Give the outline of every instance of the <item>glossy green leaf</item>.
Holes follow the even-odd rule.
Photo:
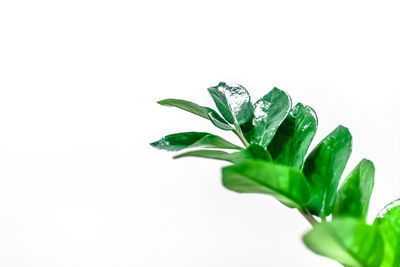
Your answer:
[[[233,128],[214,110],[210,108],[202,106],[199,105],[189,101],[177,99],[167,99],[159,101],[157,103],[164,106],[175,107],[179,108],[183,110],[187,111],[204,118],[209,120],[217,127],[223,130],[233,130]]]
[[[372,162],[364,158],[354,169],[344,181],[341,186],[336,195],[336,200],[333,212],[333,217],[341,217],[345,216],[359,218],[365,220],[368,214],[369,203],[374,184],[374,178],[375,168]]]
[[[203,132],[182,132],[184,133],[179,133],[168,135],[164,137],[157,141],[149,144],[156,148],[169,151],[177,151],[188,148],[193,148],[197,147],[210,148],[235,149],[241,149],[240,147],[233,144],[218,136],[211,134]]]
[[[289,96],[283,91],[277,88],[273,88],[272,90],[260,99],[254,104],[254,108],[253,127],[250,133],[246,133],[246,136],[249,138],[251,143],[255,143],[260,145],[266,148],[274,136],[279,126],[287,115],[291,108],[291,100]]]
[[[268,149],[276,163],[294,167],[295,168],[301,170],[303,166],[305,156],[317,130],[317,117],[313,109],[300,103],[299,103],[294,107],[292,108],[288,115],[279,127],[274,137],[268,147]]]
[[[323,218],[331,214],[335,200],[335,196],[341,176],[344,170],[351,153],[352,147],[352,138],[350,133],[346,127],[339,126],[319,143],[315,149],[310,154],[307,158],[304,165],[303,172],[309,181],[311,188],[311,200],[308,207],[312,213]]]
[[[236,126],[238,126],[250,120],[253,114],[253,108],[251,103],[250,96],[247,91],[243,86],[239,85],[228,84],[221,82],[217,86],[208,88],[208,90],[222,116],[230,123]]]
[[[238,163],[247,159],[258,159],[267,161],[271,161],[271,157],[268,151],[257,145],[252,144],[247,148],[237,152],[232,153],[228,153],[224,151],[214,150],[200,150],[190,151],[173,157],[177,159],[185,157],[196,157],[221,160],[227,161],[233,163]]]
[[[304,235],[303,240],[307,247],[317,254],[328,257],[337,261],[346,266],[353,267],[376,267],[380,266],[383,254],[383,241],[378,229],[374,226],[368,225],[363,221],[352,218],[341,218],[330,222],[325,222],[314,226],[314,228]]]
[[[263,161],[255,160],[250,160],[238,164],[223,168],[223,183],[226,188],[239,193],[259,193],[271,195],[289,207],[303,207],[309,202],[309,189],[307,181],[301,172],[292,168]]]
[[[384,255],[383,260],[380,267],[396,267],[400,266],[400,198],[388,205],[379,213],[374,222],[374,224],[379,228],[384,241]]]

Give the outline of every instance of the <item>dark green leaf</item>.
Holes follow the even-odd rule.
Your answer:
[[[223,168],[223,183],[225,187],[236,192],[243,193],[259,193],[271,195],[289,207],[303,207],[309,202],[309,188],[306,180],[302,173],[292,168],[263,161],[255,160],[250,160],[238,164]]]
[[[349,175],[342,184],[336,195],[336,200],[333,212],[333,217],[341,217],[345,216],[359,218],[365,221],[368,214],[369,204],[374,184],[374,177],[375,169],[373,163],[367,159],[363,159]]]
[[[323,218],[329,215],[332,211],[335,200],[335,196],[341,176],[351,153],[352,147],[352,138],[350,133],[346,127],[339,126],[319,143],[317,147],[313,150],[307,158],[304,166],[303,171],[309,182],[311,187],[311,200],[308,207],[312,213]]]
[[[207,148],[237,149],[241,149],[240,147],[233,144],[218,136],[211,134],[203,132],[182,132],[184,133],[179,133],[168,135],[157,141],[149,144],[156,148],[171,151],[177,151],[188,148],[200,147]]]
[[[383,240],[377,228],[373,226],[368,225],[362,221],[352,218],[341,218],[330,222],[318,224],[303,237],[303,240],[307,247],[317,254],[328,257],[337,261],[346,266],[353,267],[376,267],[380,266],[383,254]]]
[[[384,241],[384,257],[380,267],[396,267],[400,266],[400,198],[388,205],[379,213],[374,222],[374,224],[379,228]]]
[[[301,170],[303,166],[305,156],[317,130],[317,117],[313,109],[300,103],[299,103],[294,107],[293,107],[288,115],[279,127],[274,137],[268,147],[268,149],[276,163],[294,167],[295,168]]]
[[[208,90],[222,116],[230,123],[236,126],[238,126],[250,120],[253,114],[253,110],[251,102],[250,97],[247,91],[243,86],[239,85],[232,85],[221,82],[217,86],[208,88]]]
[[[174,155],[174,159],[185,157],[197,157],[213,159],[222,160],[227,161],[233,163],[238,163],[247,159],[259,159],[269,161],[272,159],[268,151],[257,145],[252,144],[248,147],[238,152],[228,153],[224,151],[214,150],[199,150],[191,151],[175,156]]]
[[[156,102],[161,105],[166,106],[176,107],[194,114],[209,120],[217,127],[223,130],[233,130],[233,128],[214,110],[210,108],[198,105],[192,102],[184,100],[176,99],[167,99]]]
[[[257,101],[254,105],[253,130],[245,136],[250,136],[250,142],[258,144],[266,148],[272,139],[276,132],[279,126],[287,115],[291,107],[291,100],[289,96],[283,91],[277,88],[273,88],[270,92]]]

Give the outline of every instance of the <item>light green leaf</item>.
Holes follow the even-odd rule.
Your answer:
[[[352,218],[340,218],[330,222],[326,222],[314,225],[314,228],[304,235],[303,240],[306,246],[315,253],[330,258],[339,262],[346,266],[353,267],[379,267],[383,256],[383,240],[377,228],[367,224],[361,220],[359,220]]]
[[[288,115],[279,127],[274,137],[268,147],[268,149],[276,163],[294,167],[295,168],[301,170],[303,166],[305,156],[317,130],[317,117],[313,109],[300,103],[299,103],[294,107],[292,108]]]
[[[209,133],[201,132],[182,132],[184,133],[179,133],[168,135],[164,137],[157,141],[149,144],[156,148],[169,151],[177,151],[188,148],[193,148],[197,147],[210,148],[235,149],[241,149],[240,147],[233,144],[218,136]]]
[[[236,126],[236,127],[250,120],[253,114],[253,110],[250,98],[250,96],[247,91],[243,86],[234,84],[228,84],[221,82],[217,86],[208,88],[208,90],[222,116],[230,123]]]
[[[177,99],[165,99],[163,100],[157,102],[157,103],[164,106],[176,107],[194,114],[209,120],[217,127],[223,130],[233,130],[233,128],[214,110],[210,108],[202,106],[199,105],[189,101]]]
[[[272,139],[276,132],[279,126],[285,118],[290,110],[291,106],[291,100],[289,96],[283,91],[277,88],[273,88],[272,90],[260,99],[254,104],[254,108],[253,127],[250,133],[246,133],[246,136],[249,137],[251,143],[255,143],[260,145],[266,148]]]
[[[227,167],[223,168],[223,183],[226,188],[239,193],[258,193],[271,195],[289,207],[296,207],[300,208],[305,206],[309,200],[309,189],[307,181],[301,172],[292,168],[263,161],[255,160],[248,160],[248,161]]]
[[[314,214],[323,218],[331,214],[335,200],[335,196],[341,176],[344,170],[351,153],[352,147],[352,138],[350,133],[346,127],[339,126],[319,143],[315,149],[310,154],[307,158],[304,165],[303,172],[310,184],[311,188],[311,200],[308,206],[309,210]]]
[[[248,147],[238,152],[228,153],[224,151],[214,150],[199,150],[191,151],[174,156],[174,159],[177,159],[185,157],[197,157],[204,158],[221,160],[226,161],[233,163],[238,163],[247,159],[258,159],[267,161],[271,161],[271,157],[268,151],[257,145],[252,144]]]
[[[379,228],[384,241],[384,255],[383,260],[380,267],[396,267],[400,266],[400,199],[398,199],[387,205],[377,216],[373,224]]]
[[[373,163],[367,159],[363,159],[349,175],[342,184],[336,195],[336,200],[333,212],[333,217],[341,217],[345,216],[363,219],[365,221],[368,214],[369,203],[374,184],[374,177],[375,169]]]

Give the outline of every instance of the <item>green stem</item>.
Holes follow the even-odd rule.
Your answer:
[[[300,210],[299,208],[299,211],[308,222],[313,226],[318,223],[318,222],[308,210]]]
[[[239,131],[237,130],[233,130],[233,131],[238,137],[242,142],[246,148],[248,145],[249,147],[249,143],[248,142],[241,131],[239,127]]]

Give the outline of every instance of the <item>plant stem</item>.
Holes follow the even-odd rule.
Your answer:
[[[318,223],[318,222],[308,210],[300,210],[299,208],[299,211],[308,222],[313,226]]]
[[[242,142],[243,143],[245,147],[249,146],[249,143],[248,142],[241,131],[239,127],[238,130],[233,130],[233,131],[238,137]]]

